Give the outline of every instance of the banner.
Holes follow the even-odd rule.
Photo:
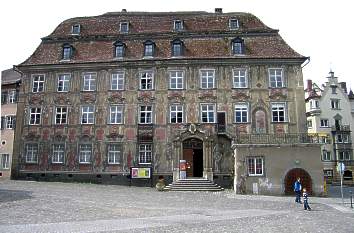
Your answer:
[[[150,179],[151,177],[151,168],[145,168],[147,167],[143,168],[133,167],[131,169],[131,178],[141,178]]]

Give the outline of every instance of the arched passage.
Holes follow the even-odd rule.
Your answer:
[[[300,177],[302,188],[306,188],[308,193],[311,194],[312,194],[312,180],[308,172],[301,168],[294,168],[287,173],[284,180],[285,192],[286,195],[290,195],[294,194],[294,188],[293,186],[297,178]]]

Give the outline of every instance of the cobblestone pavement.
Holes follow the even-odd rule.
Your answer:
[[[341,203],[341,199],[335,198],[310,198],[311,211],[304,211],[302,205],[294,203],[294,197],[278,197],[266,196],[236,195],[232,191],[216,192],[159,192],[152,188],[117,186],[74,183],[55,183],[24,181],[1,181],[0,186],[0,233],[71,232],[230,232],[302,232],[319,232],[354,233],[354,210]]]

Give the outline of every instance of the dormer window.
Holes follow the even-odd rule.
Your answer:
[[[239,23],[238,19],[230,19],[229,22],[229,26],[230,30],[235,30],[239,29]]]
[[[243,39],[242,39],[238,37],[238,38],[233,39],[232,42],[232,51],[233,55],[240,55],[244,54],[244,43]]]
[[[68,44],[64,44],[63,47],[62,60],[70,60],[72,58],[73,52],[73,48],[72,46]]]
[[[74,35],[79,35],[80,34],[80,30],[81,28],[80,24],[76,24],[72,26],[72,32],[70,32]]]
[[[183,21],[181,20],[175,20],[174,23],[174,30],[177,31],[182,31],[183,29]]]
[[[123,33],[128,33],[129,31],[129,22],[121,22],[120,25],[120,32]]]
[[[172,56],[174,57],[183,56],[183,52],[184,48],[183,43],[181,40],[177,39],[176,38],[173,42],[172,40],[172,47],[171,52],[172,50]]]
[[[118,41],[114,43],[114,57],[117,58],[123,58],[125,54],[125,44],[120,41]]]
[[[155,52],[155,43],[153,41],[149,40],[147,40],[144,44],[144,57],[153,57]]]

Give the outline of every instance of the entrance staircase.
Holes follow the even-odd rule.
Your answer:
[[[223,191],[224,189],[210,180],[202,178],[190,178],[186,179],[182,179],[175,181],[172,183],[166,186],[165,189],[167,191],[217,191]]]

